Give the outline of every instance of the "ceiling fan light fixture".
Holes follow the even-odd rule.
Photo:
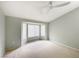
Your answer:
[[[67,5],[71,3],[68,1],[49,1],[48,5],[49,3],[49,6],[56,7],[62,7]]]
[[[56,8],[62,7],[66,6],[70,4],[70,1],[49,1],[47,6],[43,7],[46,8],[42,11],[46,10],[45,11],[47,10],[48,13],[51,9]]]

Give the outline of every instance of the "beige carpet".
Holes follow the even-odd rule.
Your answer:
[[[55,44],[55,43],[48,41],[43,41],[45,40],[41,41],[38,41],[31,43],[25,45],[19,48],[12,52],[7,55],[5,55],[5,58],[70,58],[68,57],[72,58],[75,57],[79,57],[79,52],[76,51],[63,46]]]

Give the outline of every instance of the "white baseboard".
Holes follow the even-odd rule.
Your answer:
[[[52,42],[54,43],[61,46],[65,47],[69,49],[71,49],[77,52],[79,52],[79,49],[78,48],[74,48],[70,46],[67,46],[66,44],[55,41]]]

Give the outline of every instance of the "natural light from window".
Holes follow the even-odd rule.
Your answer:
[[[25,22],[27,23],[24,22],[22,25],[22,32],[21,30],[22,34],[21,36],[23,37],[21,37],[22,41],[22,44],[27,42],[24,42],[30,40],[30,38],[34,40],[36,38],[37,39],[41,39],[46,37],[46,25],[45,24],[33,23],[29,23]]]

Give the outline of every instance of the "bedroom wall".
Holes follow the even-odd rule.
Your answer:
[[[49,37],[50,41],[53,41],[51,42],[55,41],[66,45],[74,48],[79,48],[79,8],[76,9],[62,16],[54,21],[50,22],[49,25]]]
[[[0,8],[0,57],[2,57],[4,55],[5,51],[5,17]]]
[[[26,22],[29,21],[31,20],[28,20],[15,17],[7,16],[6,17],[6,49],[10,49],[8,50],[13,49],[15,49],[21,46],[21,24],[24,20]],[[37,22],[35,21],[30,21],[33,22]],[[41,23],[43,22],[38,22]]]

